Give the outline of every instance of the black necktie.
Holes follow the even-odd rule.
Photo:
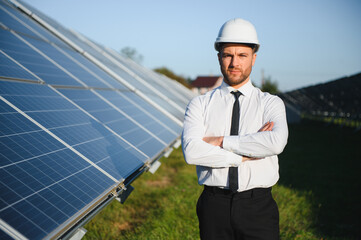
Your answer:
[[[233,107],[232,115],[231,130],[230,135],[238,135],[239,125],[240,111],[238,98],[242,93],[238,91],[232,91],[231,93],[235,96],[235,101]],[[238,167],[229,167],[229,187],[233,192],[237,192],[238,188]]]

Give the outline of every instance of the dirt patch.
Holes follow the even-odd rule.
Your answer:
[[[128,230],[132,228],[131,224],[128,222],[120,223],[116,222],[113,224],[115,228],[119,231],[121,231]]]
[[[159,180],[147,181],[146,184],[147,185],[150,187],[161,187],[161,188],[169,186],[170,182],[171,182],[169,178],[167,177],[163,177],[163,178]]]

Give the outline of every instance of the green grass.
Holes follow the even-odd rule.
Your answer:
[[[280,170],[281,178],[279,182],[273,189],[273,194],[278,204],[280,213],[280,226],[282,239],[357,239],[360,226],[360,181],[361,140],[360,133],[354,133],[348,129],[343,129],[333,126],[306,124],[290,126],[290,134],[288,146],[280,157]],[[180,148],[173,151],[169,158],[161,159],[162,165],[155,174],[145,173],[131,185],[136,188],[123,205],[116,201],[109,205],[84,227],[89,230],[83,239],[199,239],[198,222],[195,210],[196,202],[203,188],[198,185],[194,166],[186,165]]]
[[[342,128],[338,126],[332,125],[325,126],[323,123],[307,122],[303,124],[291,126],[288,144],[284,152],[280,157],[280,177],[279,185],[285,186],[299,192],[310,193],[310,199],[312,203],[314,218],[312,222],[312,226],[321,237],[328,239],[360,239],[361,220],[361,196],[360,192],[361,186],[361,132],[350,128]]]

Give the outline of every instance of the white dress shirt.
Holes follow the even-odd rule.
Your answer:
[[[238,166],[239,186],[238,192],[258,187],[269,187],[274,185],[279,179],[278,167],[278,159],[277,155],[282,152],[287,142],[288,132],[284,102],[278,97],[261,91],[253,86],[250,81],[238,89],[242,94],[238,100],[240,103],[240,113],[239,134],[235,136],[230,136],[231,118],[233,105],[235,100],[234,96],[230,92],[235,90],[224,82],[221,86],[203,95],[198,96],[192,99],[187,107],[184,120],[184,127],[182,137],[182,145],[185,161],[189,164],[197,165],[197,169],[198,181],[200,185],[216,186],[222,188],[228,188],[228,167],[233,166]],[[224,136],[223,144],[223,148],[209,144],[202,140],[205,136]],[[258,132],[261,127],[269,121],[275,122],[272,131]],[[259,160],[242,161],[242,155],[259,158]]]

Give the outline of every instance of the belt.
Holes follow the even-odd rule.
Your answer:
[[[205,191],[220,195],[233,195],[234,197],[241,198],[249,198],[261,196],[271,192],[272,187],[266,188],[256,188],[240,192],[236,192],[236,193],[233,192],[229,189],[222,189],[218,187],[204,185],[204,189]]]

